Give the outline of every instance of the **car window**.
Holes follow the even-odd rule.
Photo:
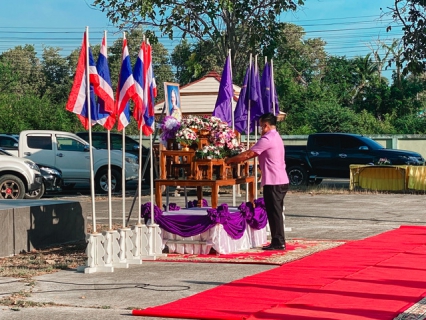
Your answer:
[[[107,138],[106,136],[98,135],[92,135],[92,144],[95,148],[102,149],[107,149]]]
[[[341,142],[341,148],[343,149],[347,149],[358,150],[360,146],[365,146],[365,144],[363,142],[356,138],[348,136],[344,137],[342,137]]]
[[[18,148],[17,144],[18,144],[14,138],[5,136],[0,136],[0,148],[3,148],[7,150],[11,150],[11,149],[15,150]]]
[[[111,149],[116,150],[121,150],[122,148],[122,137],[119,135],[111,135]]]
[[[139,146],[138,142],[129,137],[126,136],[125,142],[125,146],[126,150],[135,150],[135,145],[137,149],[137,146]]]
[[[29,148],[35,149],[52,150],[52,140],[51,136],[34,136],[30,135],[28,136],[27,137],[27,143]]]
[[[69,137],[60,136],[56,136],[58,150],[67,151],[84,151],[85,149],[85,144],[81,143],[81,142]]]
[[[338,138],[336,137],[331,136],[327,135],[317,135],[312,137],[314,144],[312,144],[316,147],[321,148],[337,148],[338,144]]]

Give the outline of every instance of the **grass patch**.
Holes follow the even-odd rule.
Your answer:
[[[5,277],[12,277],[29,279],[36,276],[55,272],[59,270],[74,269],[78,266],[84,264],[86,259],[85,251],[86,245],[86,241],[80,241],[80,242],[39,250],[34,250],[30,252],[20,254],[15,256],[0,258],[0,276]]]

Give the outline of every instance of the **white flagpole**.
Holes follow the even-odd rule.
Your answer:
[[[90,162],[90,181],[91,191],[92,209],[92,213],[93,233],[97,233],[96,219],[95,202],[95,196],[94,173],[93,169],[94,165],[93,159],[92,140],[91,121],[90,88],[89,54],[89,28],[87,25],[86,30],[86,50],[85,54],[86,58],[86,95],[88,111],[88,117],[89,129],[88,127],[89,135],[89,142],[90,148],[89,152]]]
[[[151,225],[155,228],[156,225],[154,217],[154,195],[153,176],[154,178],[153,171],[153,146],[152,135],[151,133],[149,137],[150,145],[150,160],[151,158],[150,165],[150,197],[151,209],[150,207],[151,213]],[[152,48],[150,44],[148,38],[147,43],[150,53],[150,61],[146,62],[152,67],[152,69],[148,69],[148,71],[153,73],[152,52]],[[149,95],[151,91],[149,87],[150,87],[150,83],[148,83],[148,91],[149,89],[147,96]],[[154,97],[152,97],[152,99],[151,103],[154,103]],[[154,119],[154,127],[155,125],[155,117]],[[146,75],[148,79],[149,79],[148,75]],[[149,107],[147,104],[147,108]],[[153,75],[152,73],[151,78]],[[155,79],[152,80],[155,81]]]
[[[254,187],[255,197],[257,200],[258,192],[258,159],[256,156],[254,159],[254,170],[255,180]],[[257,124],[260,122],[256,121],[255,124],[255,142],[259,141],[258,140],[258,131]],[[258,62],[257,60],[258,56],[256,54],[255,59],[255,72],[256,70],[255,74],[258,74]]]
[[[250,136],[249,138],[250,132],[250,120],[251,102],[249,98],[248,100],[248,104],[247,123],[247,149],[249,149],[250,145]],[[251,76],[252,58],[252,54],[250,54],[250,58],[249,67],[250,68],[247,88],[246,95],[247,93],[250,97],[251,81],[252,81]],[[248,188],[249,186],[247,182],[246,184],[246,201],[247,203],[249,199],[248,194]]]
[[[125,199],[126,193],[125,195],[126,190],[125,186],[126,180],[125,158],[125,139],[126,135],[125,132],[125,128],[123,125],[122,136],[122,210],[123,228],[125,225],[125,212],[126,210]],[[124,31],[123,34],[123,40],[127,38]]]
[[[232,95],[230,103],[231,120],[231,124],[233,132],[235,132],[235,122],[234,118],[233,101],[234,93],[232,94]],[[231,48],[230,50],[229,48],[228,53],[230,64],[231,79],[232,91],[234,92],[233,87],[233,82],[232,65]],[[236,198],[237,188],[238,190],[237,185],[233,185],[233,190],[232,194],[233,194],[232,202],[233,200],[232,204],[235,208],[236,204]]]
[[[139,162],[138,187],[138,225],[141,225],[141,205],[142,201],[141,197],[142,189],[142,170],[143,166],[142,161],[142,144],[143,140],[142,127],[142,121],[139,130]],[[142,84],[142,88],[143,92],[142,97],[145,97],[145,86],[143,82]],[[143,75],[144,71],[142,68],[141,73],[142,71],[142,77],[144,83],[145,81],[144,77]],[[143,35],[142,44],[145,42],[145,35]],[[145,101],[143,101],[143,104],[145,104]],[[143,117],[143,114],[140,116]],[[145,60],[144,63],[146,63]]]
[[[273,64],[273,60],[271,59],[270,69],[271,75],[271,96],[272,100],[273,114],[277,116],[278,116],[278,113],[276,112],[275,99],[275,90],[274,77]]]
[[[108,208],[109,226],[109,230],[112,230],[112,198],[111,177],[111,150],[110,131],[108,128],[107,133],[107,139],[108,159]],[[104,31],[105,47],[107,51],[107,32],[105,31]],[[106,55],[107,57],[107,52],[106,53],[105,51]]]
[[[142,173],[143,164],[142,161],[142,145],[143,139],[142,128],[142,124],[141,122],[141,126],[139,129],[139,164],[138,183],[138,225],[142,224],[141,223],[141,204],[142,198],[141,200],[142,184],[142,178],[143,180]]]

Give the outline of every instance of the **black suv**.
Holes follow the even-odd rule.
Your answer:
[[[107,149],[107,132],[92,132],[92,144],[94,148],[101,149]],[[139,158],[139,143],[135,140],[127,136],[125,138],[125,152],[134,154]],[[122,150],[122,135],[118,133],[110,133],[111,150]],[[142,147],[142,165],[144,166],[149,153],[149,149],[143,146]],[[89,132],[79,132],[75,134],[89,143]],[[150,168],[150,163],[148,163],[144,176],[144,180],[148,183],[150,178],[149,174]]]

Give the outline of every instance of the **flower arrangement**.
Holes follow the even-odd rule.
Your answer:
[[[160,126],[161,131],[160,138],[161,142],[165,145],[167,144],[167,140],[170,139],[174,139],[176,136],[177,131],[181,128],[181,123],[175,118],[171,116],[165,116],[161,125]]]
[[[176,133],[175,138],[176,136],[176,141],[180,143],[182,145],[190,146],[195,142],[197,142],[198,138],[197,134],[191,129],[187,127],[181,127]]]
[[[239,144],[228,150],[227,156],[231,157],[239,154],[247,150],[247,149],[244,144]]]
[[[207,137],[210,144],[208,146],[204,146],[202,150],[197,150],[195,157],[198,159],[221,159],[230,156],[236,155],[246,150],[245,146],[238,142],[235,132],[229,127],[227,123],[216,117],[202,117],[190,115],[179,122],[174,117],[168,116],[165,117],[160,127],[161,131],[160,138],[161,142],[166,145],[168,139],[174,139],[182,145],[189,146],[198,141],[199,137],[202,136],[207,132]]]
[[[187,118],[182,119],[181,125],[185,127],[187,127],[194,130],[195,131],[197,131],[205,128],[205,124],[207,123],[204,119],[206,118],[203,118],[196,116],[189,115]]]
[[[196,159],[221,159],[227,156],[225,150],[214,145],[205,145],[201,150],[197,150],[195,155]]]

